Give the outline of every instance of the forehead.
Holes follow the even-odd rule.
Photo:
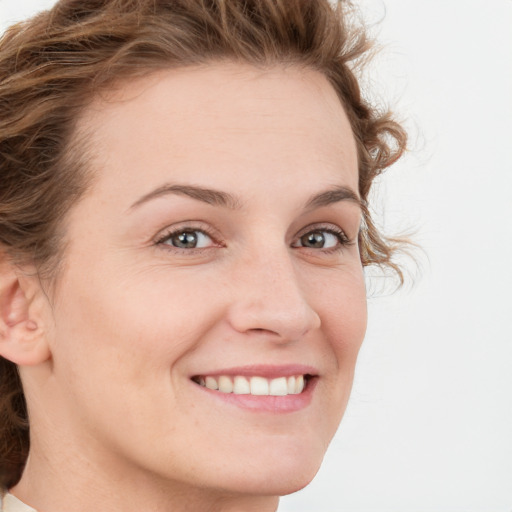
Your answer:
[[[195,179],[195,173],[200,173],[202,184],[216,187],[226,180],[233,186],[242,174],[245,180],[253,178],[277,181],[292,173],[297,179],[324,181],[323,185],[337,184],[340,178],[357,191],[357,153],[351,128],[338,96],[324,75],[314,70],[295,66],[262,68],[232,63],[217,63],[206,66],[158,71],[132,82],[125,82],[92,103],[80,121],[79,127],[88,132],[100,181],[130,181],[157,185],[164,177]]]

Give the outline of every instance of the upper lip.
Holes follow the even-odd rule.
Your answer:
[[[248,377],[257,376],[267,378],[269,379],[281,377],[288,377],[300,375],[306,375],[317,376],[318,372],[313,366],[298,364],[274,365],[257,365],[248,365],[215,370],[195,374],[194,376],[243,376]]]

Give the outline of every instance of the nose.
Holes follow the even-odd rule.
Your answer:
[[[320,316],[310,303],[307,296],[307,287],[299,272],[288,255],[273,256],[267,255],[254,255],[247,261],[241,263],[234,275],[233,287],[235,296],[235,300],[231,303],[228,315],[228,320],[233,328],[240,333],[256,335],[263,334],[276,342],[290,342],[298,340],[309,332],[319,328],[321,323]]]

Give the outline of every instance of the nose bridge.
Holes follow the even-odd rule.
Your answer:
[[[275,338],[284,341],[292,341],[301,337],[309,331],[316,328],[320,325],[320,318],[308,300],[305,287],[301,282],[301,276],[294,263],[291,250],[284,243],[265,250],[254,251],[239,262],[235,285],[237,290],[236,299],[232,305],[230,317],[230,321],[235,329],[241,332],[263,331],[273,334]]]

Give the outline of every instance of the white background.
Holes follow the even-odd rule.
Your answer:
[[[512,227],[512,0],[364,0],[360,2],[370,23],[381,22],[374,28],[385,48],[374,62],[371,73],[374,88],[395,107],[411,132],[411,151],[383,180],[374,199],[387,231],[415,228],[414,240],[424,248],[415,285],[393,295],[372,292],[368,334],[360,356],[353,394],[346,415],[317,478],[307,489],[282,500],[279,512],[512,512]],[[54,4],[53,0],[0,0],[0,30],[12,21]],[[370,289],[381,288],[374,281]]]

